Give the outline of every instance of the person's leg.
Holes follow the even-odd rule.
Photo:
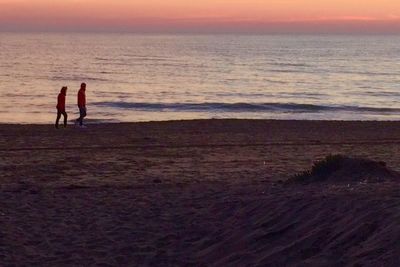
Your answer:
[[[79,109],[80,111],[80,116],[78,120],[79,120],[79,123],[81,127],[83,124],[83,120],[85,116],[86,118],[86,108],[81,108]]]
[[[55,124],[55,127],[58,128],[60,117],[61,119],[61,113],[58,109],[57,114],[57,116]]]
[[[83,120],[82,115],[82,108],[79,108],[79,111],[80,115],[76,120],[77,123],[79,123],[79,125],[82,125],[82,118]]]
[[[62,113],[64,117],[64,126],[66,129],[67,125],[67,120],[68,116],[66,112],[67,111],[63,111]]]
[[[87,107],[83,108],[83,114],[82,121],[83,123],[83,119],[87,116],[86,108]]]
[[[78,109],[80,110],[79,125],[82,126],[83,124],[83,109],[82,108]]]

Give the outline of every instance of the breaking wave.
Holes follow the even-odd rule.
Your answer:
[[[333,112],[346,112],[369,113],[379,114],[386,113],[400,113],[400,108],[383,108],[352,106],[333,106],[309,104],[285,103],[206,103],[157,103],[135,102],[98,102],[93,104],[100,107],[109,107],[113,108],[137,110],[148,111],[173,111],[180,112],[184,111],[197,112],[210,112],[214,111],[225,112],[269,112],[304,113]]]

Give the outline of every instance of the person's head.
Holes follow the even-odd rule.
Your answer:
[[[67,86],[63,86],[65,87],[62,87],[60,92],[65,95],[66,95],[67,89],[68,89]]]
[[[85,91],[86,89],[86,83],[81,83],[81,89]]]

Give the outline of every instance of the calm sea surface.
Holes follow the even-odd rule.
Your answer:
[[[81,82],[87,82],[88,119],[99,122],[108,121],[137,121],[209,118],[248,118],[348,120],[400,120],[400,36],[276,35],[253,36],[243,35],[142,35],[116,34],[22,34],[0,33],[0,122],[15,123],[53,123],[57,96],[61,86],[68,86],[67,109],[71,119],[77,115],[76,94]]]

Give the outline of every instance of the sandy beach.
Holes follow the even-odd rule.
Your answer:
[[[310,168],[314,162],[332,154],[340,154],[385,162],[392,171],[400,171],[400,122],[285,121],[251,120],[201,120],[189,121],[107,124],[90,125],[86,130],[72,126],[57,130],[51,125],[0,125],[0,266],[400,266],[400,181],[369,183],[358,181],[350,183],[323,183],[286,185],[285,181],[294,175]]]

